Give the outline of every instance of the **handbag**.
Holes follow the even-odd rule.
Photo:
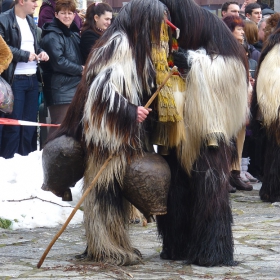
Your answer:
[[[4,112],[5,113],[12,113],[13,109],[14,100],[14,96],[10,85],[7,83],[5,79],[3,79],[0,75],[0,111]]]

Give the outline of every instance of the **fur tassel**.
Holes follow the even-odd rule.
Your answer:
[[[158,122],[155,127],[154,138],[156,141],[154,144],[170,147],[177,147],[181,142],[185,140],[185,125],[183,120],[176,119],[178,120],[175,122]],[[172,90],[173,91],[174,101],[176,105],[176,109],[179,116],[183,117],[184,112],[184,108],[186,85],[185,81],[179,76],[173,75],[170,79],[169,83]]]
[[[245,67],[241,62],[234,58],[221,56],[212,57],[208,56],[203,48],[195,52],[193,51],[188,51],[190,70],[186,78],[186,88],[184,114],[184,120],[186,131],[186,139],[182,142],[181,146],[178,150],[178,155],[186,171],[190,174],[193,163],[199,156],[201,147],[209,135],[214,136],[218,141],[223,140],[229,145],[230,138],[234,137],[246,121],[248,93],[248,87]]]
[[[174,97],[172,89],[172,85],[171,80],[168,80],[159,93],[158,98],[158,113],[160,122],[175,122],[179,121],[183,118],[178,114]],[[159,47],[155,45],[152,50],[152,59],[155,66],[156,74],[156,80],[157,86],[161,85],[166,75],[170,70],[168,66],[166,50],[160,46]]]

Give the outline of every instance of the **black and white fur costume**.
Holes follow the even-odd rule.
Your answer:
[[[279,90],[280,58],[279,54],[280,48],[280,24],[279,21],[274,31],[268,38],[261,54],[257,72],[255,92],[253,99],[253,105],[258,105],[253,107],[254,111],[254,117],[259,120],[260,120],[266,132],[266,138],[264,168],[264,174],[261,188],[259,193],[262,200],[268,202],[280,202],[280,180],[279,176],[280,168],[280,128],[279,109],[280,99]]]
[[[163,240],[163,250],[160,256],[165,259],[182,260],[204,266],[225,265],[231,265],[235,263],[233,259],[232,215],[230,206],[228,190],[228,182],[233,150],[232,140],[245,122],[247,112],[248,70],[245,54],[240,45],[222,21],[208,11],[200,7],[191,0],[161,0],[169,9],[172,21],[180,30],[179,47],[184,49],[186,69],[186,89],[183,100],[183,115],[186,138],[182,140],[180,144],[171,150],[170,155],[165,157],[171,169],[172,182],[170,188],[166,215],[157,217],[158,231]],[[214,148],[208,143],[214,140],[218,147]]]
[[[135,156],[141,156],[145,148],[142,141],[144,133],[144,124],[137,122],[137,107],[144,104],[155,89],[155,72],[151,57],[152,41],[159,44],[160,40],[160,32],[164,14],[164,6],[159,1],[139,0],[133,0],[122,8],[115,20],[93,48],[86,63],[83,77],[69,110],[57,136],[65,134],[74,138],[83,144],[86,155],[86,166],[84,176],[84,190],[86,190],[104,162],[110,155],[114,156],[94,187],[84,201],[84,218],[88,248],[87,249],[87,256],[95,261],[105,261],[120,265],[139,263],[141,256],[138,250],[132,248],[127,230],[130,206],[122,194],[123,180],[127,164]]]

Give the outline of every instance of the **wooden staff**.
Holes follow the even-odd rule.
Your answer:
[[[114,156],[110,155],[104,163],[95,177],[90,185],[86,190],[74,209],[72,211],[70,215],[60,230],[55,236],[51,242],[46,249],[40,260],[37,265],[37,268],[40,268],[42,264],[48,253],[56,241],[65,229],[70,222],[73,217],[83,202],[85,198],[91,190],[96,183],[99,177],[103,171],[105,169],[112,158]]]
[[[168,74],[167,74],[162,83],[157,89],[155,93],[153,94],[144,107],[145,108],[147,109],[151,104],[159,93],[160,91],[166,83],[171,76],[172,76],[174,72],[178,71],[178,69],[175,65]]]
[[[76,206],[72,211],[70,215],[62,227],[59,231],[55,236],[46,249],[37,265],[37,268],[40,268],[50,250],[56,241],[63,232],[83,202],[85,198],[91,190],[96,183],[99,177],[103,171],[107,166],[113,157],[113,155],[110,155],[104,163],[95,177],[88,188],[86,190],[83,195],[80,199]],[[150,98],[144,108],[148,108],[160,91],[167,81],[176,70],[177,72],[177,68],[175,65],[171,70],[166,76],[163,82],[158,88],[154,94]]]

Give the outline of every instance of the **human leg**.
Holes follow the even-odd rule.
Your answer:
[[[167,159],[170,165],[172,176],[172,183],[168,198],[167,214],[162,216],[157,216],[157,220],[159,233],[163,240],[163,251],[161,257],[165,258],[186,260],[187,263],[192,263],[204,266],[227,265],[234,265],[233,254],[233,240],[231,227],[232,219],[227,184],[229,173],[230,148],[223,143],[219,143],[219,147],[216,149],[203,148],[198,159],[193,166],[191,176],[189,176],[182,170],[177,161],[177,167],[175,167],[176,161],[174,157]]]
[[[36,122],[37,120],[38,106],[38,83],[36,75],[35,75],[28,77],[29,86],[25,93],[25,101],[23,111],[22,119],[26,121]],[[34,150],[33,144],[33,140],[34,134],[37,128],[36,126],[24,126],[21,129],[20,155],[27,155]]]
[[[1,156],[7,159],[13,157],[15,153],[19,152],[20,139],[20,135],[21,127],[19,126],[13,126],[7,125],[3,127],[2,136],[1,152]],[[20,76],[15,75],[13,81],[12,88],[14,96],[14,101],[13,112],[5,117],[18,120],[22,120],[24,106],[25,100],[25,92],[29,85],[26,77]]]
[[[1,155],[1,149],[2,137],[2,133],[4,125],[0,125],[0,157]],[[4,118],[5,116],[5,114],[0,111],[0,118]]]
[[[244,142],[246,131],[246,126],[244,125],[240,130],[237,135],[236,139],[236,143],[238,156],[237,160],[233,163],[232,168],[230,179],[230,185],[234,187],[239,190],[251,191],[253,189],[252,185],[248,184],[243,182],[240,176],[241,170],[240,172],[241,165],[242,153]]]
[[[265,153],[264,172],[262,186],[259,192],[260,198],[264,201],[273,203],[274,202],[280,202],[280,176],[279,178],[280,170],[280,147],[277,142],[272,135],[267,137]]]
[[[84,222],[86,231],[87,245],[87,257],[95,261],[99,261],[111,263],[118,265],[128,265],[137,264],[141,258],[140,252],[132,247],[127,230],[128,222],[129,224],[130,205],[124,198],[117,180],[113,180],[107,185],[102,184],[94,187],[87,196],[84,201]],[[95,173],[99,171],[94,168],[92,163],[94,159],[90,158],[84,177],[84,192],[91,183],[91,182]],[[110,165],[106,168],[110,170]]]

